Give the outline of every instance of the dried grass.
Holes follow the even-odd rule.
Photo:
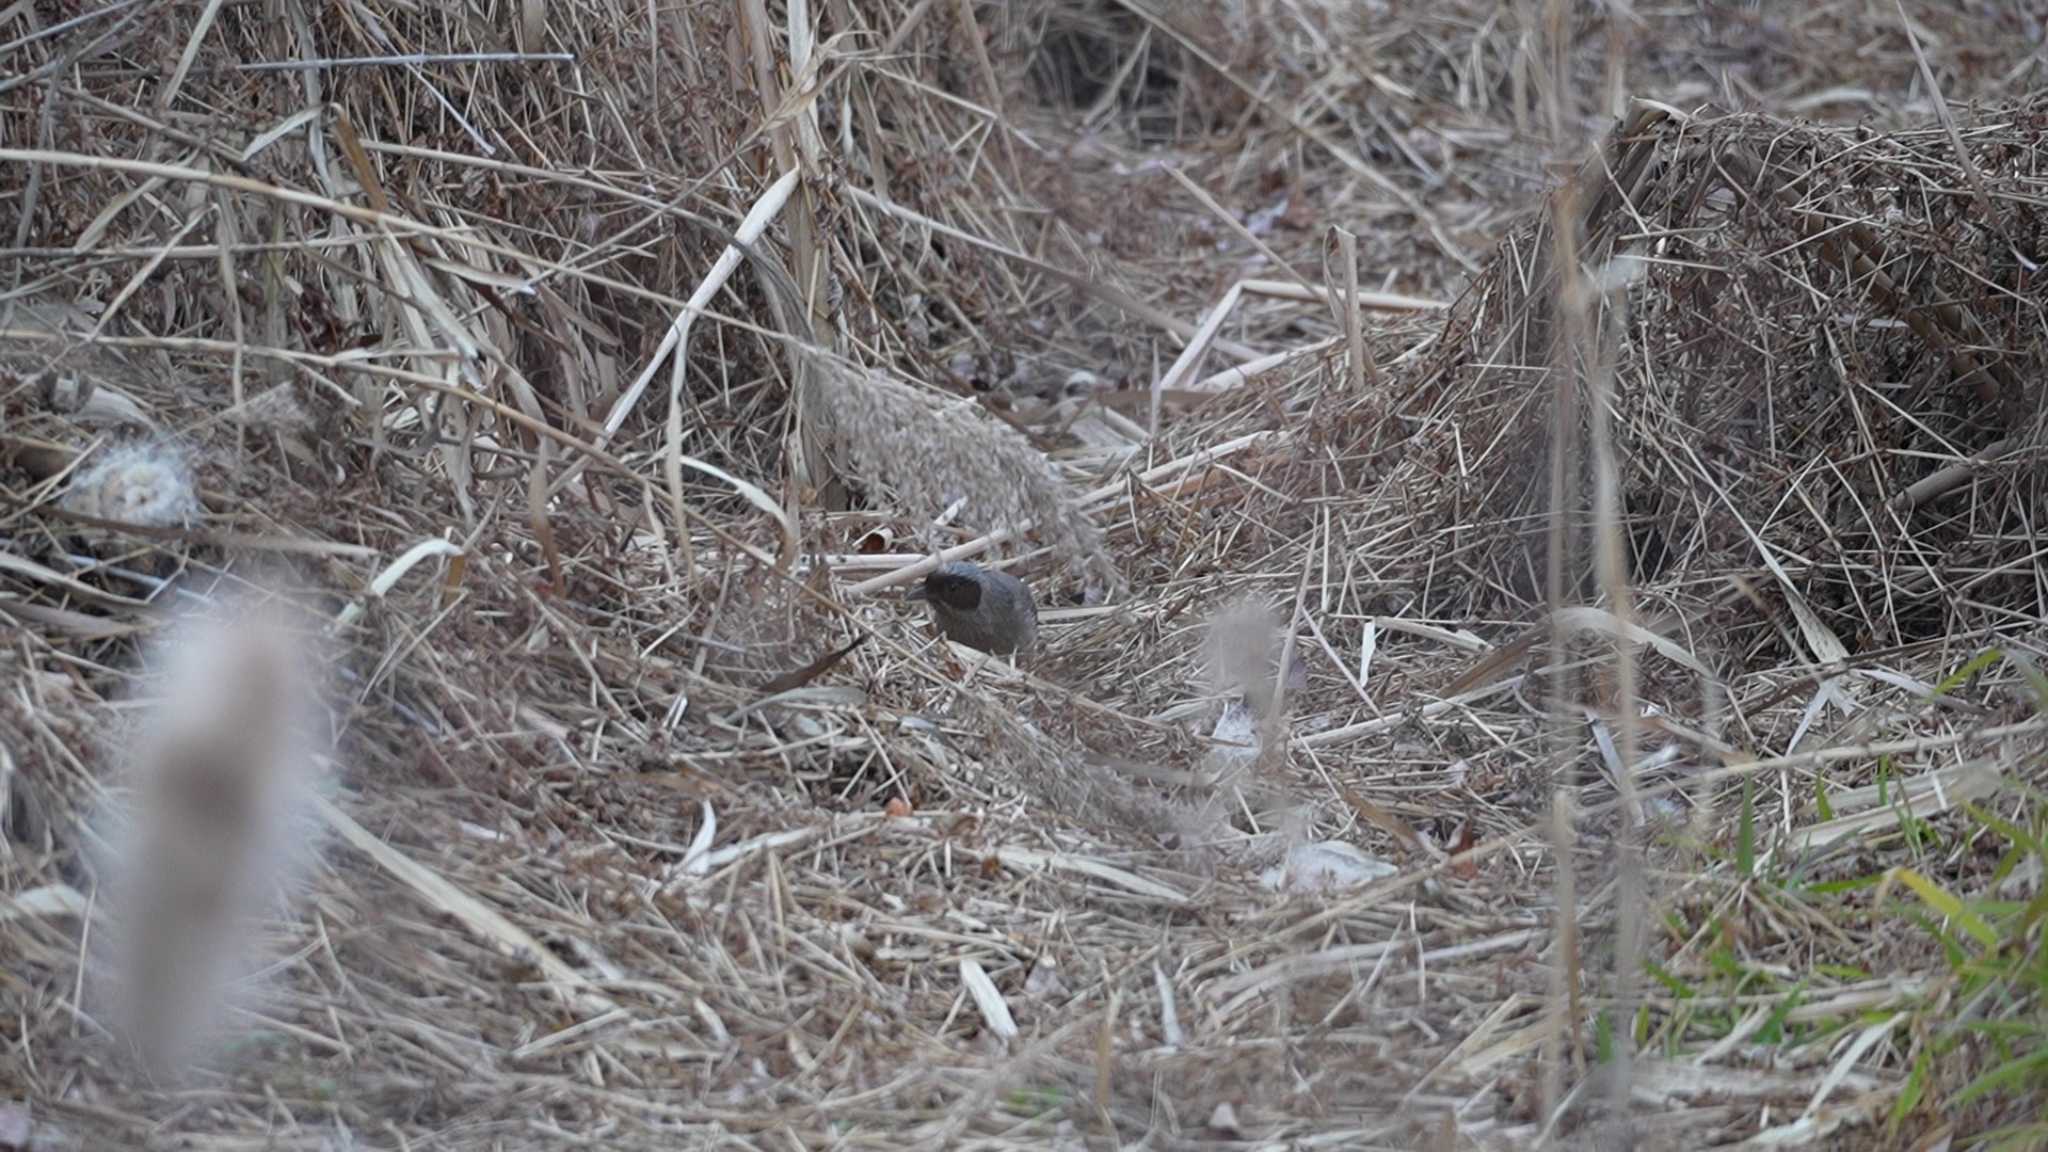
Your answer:
[[[2001,532],[1997,505],[1951,516],[1932,504],[1928,483],[1990,447],[2009,469],[2024,472],[2040,397],[2023,383],[2040,370],[2042,345],[2026,299],[2024,256],[2000,237],[2031,236],[2027,152],[2040,131],[2037,110],[1999,108],[1971,127],[1972,148],[2006,208],[1988,218],[1934,182],[1941,132],[1872,137],[1742,116],[1682,121],[1650,108],[1580,175],[1586,266],[1619,287],[1602,323],[1619,328],[1621,392],[1615,406],[1619,450],[1632,462],[1619,494],[1629,515],[1634,567],[1648,580],[1684,584],[1734,573],[1769,582],[1772,557],[1783,557],[1820,625],[1876,648],[1969,630],[1985,613],[2034,599],[2031,577],[1977,582],[1982,595],[1933,603],[1927,557],[1951,557],[1984,531]],[[1540,228],[1508,240],[1501,260],[1459,304],[1432,364],[1397,409],[1430,429],[1399,444],[1418,457],[1400,466],[1453,481],[1458,494],[1417,531],[1445,535],[1460,558],[1440,590],[1442,608],[1498,612],[1533,598],[1544,564],[1544,488],[1535,478],[1549,439],[1529,414],[1543,396],[1525,383],[1557,338],[1549,312],[1548,250]],[[1735,631],[1731,647],[1772,660],[1789,655]],[[1591,526],[1590,485],[1568,515],[1578,535]]]
[[[51,1147],[1071,1147],[1120,1145],[1503,1149],[1592,1139],[1595,1098],[1633,1099],[1636,1147],[1874,1146],[1924,1052],[1940,1083],[1898,1123],[1900,1142],[1985,1131],[2018,1105],[1932,1106],[1996,1055],[1984,1044],[1939,1048],[1943,1020],[2000,1025],[2033,1006],[1972,993],[1874,885],[1820,895],[1780,880],[1856,882],[1901,862],[1971,895],[2012,882],[1960,803],[2012,814],[2038,780],[2043,730],[2014,659],[1943,682],[1981,648],[2039,656],[2042,601],[2032,522],[2039,371],[2037,42],[2018,13],[1875,0],[1812,7],[1213,4],[1169,11],[1137,0],[524,6],[508,21],[457,7],[279,4],[13,7],[0,31],[0,189],[14,219],[0,307],[0,845],[0,1127]],[[329,632],[337,794],[319,810],[334,840],[300,914],[264,926],[281,961],[232,1061],[173,1093],[128,1072],[78,994],[98,894],[81,861],[143,641],[179,606],[223,599],[282,571],[300,627]],[[1621,584],[1559,556],[1573,595],[1543,610],[1550,401],[1599,441],[1579,372],[1556,372],[1545,189],[1569,179],[1582,206],[1588,347],[1611,352],[1616,513],[1633,565]],[[957,659],[895,590],[939,562],[999,550],[1041,593],[1043,658],[1027,673]],[[1218,775],[1209,619],[1247,596],[1280,609],[1274,704],[1252,775]],[[196,525],[112,528],[62,507],[68,484],[116,439],[179,443],[196,478]],[[1273,846],[1352,843],[1400,869],[1354,892],[1280,896],[1257,882]],[[1633,990],[1611,979],[1625,908],[1648,912],[1641,948],[1666,979]],[[1625,1080],[1596,1081],[1602,1012],[1643,1029]],[[1567,540],[1597,530],[1593,452],[1565,476]],[[1075,560],[1123,578],[1106,603],[1061,575]],[[1553,797],[1574,813],[1570,868],[1548,852]],[[1583,690],[1543,703],[1564,662]],[[1641,844],[1640,899],[1616,864]]]

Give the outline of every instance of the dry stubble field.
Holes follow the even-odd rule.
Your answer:
[[[0,1148],[1901,1148],[2032,1147],[2044,1073],[2041,552],[2044,176],[2041,21],[2008,4],[1839,0],[1812,5],[1108,0],[412,4],[372,0],[0,6],[0,767]],[[100,812],[131,810],[135,734],[178,692],[146,659],[167,621],[255,597],[269,601],[318,670],[321,787],[309,866],[250,939],[264,967],[204,1068],[148,1076],[92,994],[104,966]],[[1011,567],[1038,590],[1042,650],[1021,668],[941,645],[907,592],[939,551]]]

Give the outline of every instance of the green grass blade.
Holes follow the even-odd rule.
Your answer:
[[[1933,694],[1934,700],[1947,695],[1954,689],[1962,685],[1984,669],[2004,658],[2003,650],[1992,648],[1979,653],[1936,685]]]
[[[2015,1060],[2001,1062],[1963,1088],[1955,1097],[1955,1103],[1960,1106],[1995,1090],[2013,1085],[2048,1069],[2048,1043]]]
[[[1916,1057],[1911,1071],[1891,1111],[1887,1124],[1888,1136],[1895,1139],[1902,1121],[1918,1106],[1927,1086],[1931,1064],[1929,1051],[1923,1048]]]
[[[1755,867],[1754,782],[1752,777],[1744,776],[1737,844],[1737,867],[1740,875],[1745,878],[1753,876]]]
[[[1942,887],[1913,869],[1900,867],[1894,870],[1894,875],[1914,890],[1926,904],[1975,939],[1988,950],[1995,950],[2000,942],[1998,934],[1986,923],[1964,905],[1962,901]]]

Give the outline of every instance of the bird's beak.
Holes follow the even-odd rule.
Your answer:
[[[905,594],[906,599],[912,601],[924,601],[927,599],[925,587],[921,582],[912,586]]]

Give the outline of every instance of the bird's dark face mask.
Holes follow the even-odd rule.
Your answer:
[[[982,588],[979,582],[971,578],[948,572],[936,571],[927,576],[922,589],[922,595],[915,597],[943,605],[956,611],[969,612],[976,610],[981,604]]]

